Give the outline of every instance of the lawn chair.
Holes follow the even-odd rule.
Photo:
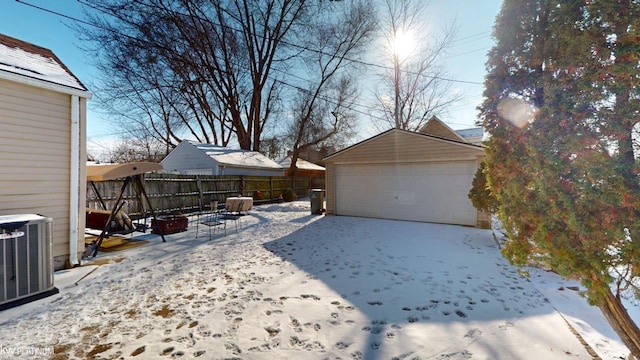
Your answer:
[[[196,228],[196,240],[198,237],[200,224],[208,226],[209,232],[209,241],[212,238],[211,233],[212,228],[216,231],[219,227],[224,226],[226,236],[226,223],[222,221],[221,217],[221,213],[218,209],[218,201],[211,201],[209,211],[202,210],[195,214]]]

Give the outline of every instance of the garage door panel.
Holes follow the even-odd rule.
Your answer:
[[[467,196],[475,173],[476,161],[461,161],[448,163],[425,163],[349,166],[340,164],[336,168],[336,188],[335,211],[337,215],[346,215],[455,224],[476,225],[476,212]]]
[[[398,205],[403,206],[409,206],[416,205],[417,201],[415,194],[415,192],[405,191],[384,191],[380,193],[380,201],[390,208]],[[371,204],[374,205],[378,205],[378,199],[372,199]]]

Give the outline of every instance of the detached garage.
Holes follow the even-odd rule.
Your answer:
[[[427,134],[393,129],[326,157],[325,162],[326,166],[327,214],[393,219],[474,226],[479,226],[489,218],[476,210],[467,196],[477,169],[484,156],[484,151],[481,146]]]

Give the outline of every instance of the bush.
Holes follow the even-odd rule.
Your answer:
[[[491,214],[496,212],[499,204],[495,196],[491,192],[488,187],[485,173],[486,163],[482,162],[476,173],[472,184],[472,188],[469,193],[468,196],[475,208]]]
[[[290,188],[286,188],[288,189],[283,190],[282,195],[282,199],[286,202],[291,202],[297,199],[297,196],[295,192]]]

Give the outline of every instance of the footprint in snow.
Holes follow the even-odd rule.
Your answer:
[[[507,330],[509,328],[514,326],[515,324],[512,322],[507,322],[504,324],[499,326],[499,328],[503,330]]]
[[[281,329],[276,327],[269,326],[263,329],[268,333],[269,337],[274,337],[278,335],[281,331]]]
[[[232,343],[225,343],[225,349],[232,352],[233,355],[238,355],[242,352],[241,350],[236,344]]]
[[[476,328],[476,329],[469,330],[464,336],[464,338],[472,340],[474,340],[481,336],[482,335],[482,331],[481,330]]]

